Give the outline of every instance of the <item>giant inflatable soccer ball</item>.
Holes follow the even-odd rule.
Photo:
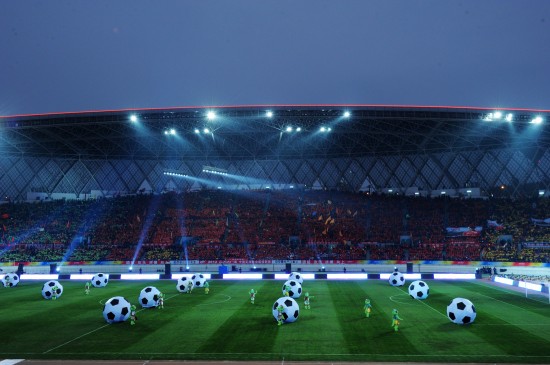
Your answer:
[[[179,292],[186,292],[189,283],[192,283],[191,278],[191,276],[183,276],[178,279],[178,281],[176,287]]]
[[[408,291],[410,296],[414,299],[419,299],[423,300],[427,298],[429,294],[429,286],[423,281],[418,280],[413,282],[409,285]]]
[[[19,275],[18,275],[15,273],[5,273],[7,274],[3,275],[2,274],[1,281],[4,287],[12,287],[16,286],[19,282],[20,280]]]
[[[289,276],[288,280],[292,280],[297,281],[301,286],[303,283],[303,278],[301,273],[296,272],[292,272]]]
[[[405,279],[403,274],[401,273],[396,271],[391,274],[389,278],[389,283],[393,286],[403,286],[405,283]]]
[[[288,280],[283,284],[282,288],[283,296],[285,293],[285,288],[286,286],[290,286],[289,296],[295,299],[296,299],[300,297],[302,293],[302,289],[301,285],[298,281],[294,280]]]
[[[459,324],[468,324],[474,322],[476,316],[476,312],[475,308],[473,304],[470,300],[462,298],[455,298],[447,307],[447,315],[450,320],[454,323]]]
[[[91,282],[93,286],[97,288],[104,287],[108,284],[109,276],[106,274],[100,273],[98,273],[94,275]]]
[[[272,308],[272,312],[275,320],[278,320],[278,309],[279,305],[283,305],[283,310],[282,314],[285,322],[289,323],[296,321],[299,315],[299,307],[297,302],[293,298],[287,297],[280,297],[274,304]]]
[[[45,299],[49,300],[50,298],[51,300],[54,295],[54,287],[58,287],[57,288],[55,292],[55,296],[58,298],[62,295],[63,291],[63,287],[58,281],[52,280],[47,282],[43,285],[42,291],[42,295]]]
[[[203,287],[205,282],[206,282],[206,279],[203,274],[197,273],[192,276],[191,279],[193,282],[194,287]]]
[[[103,316],[105,320],[109,323],[122,322],[127,320],[130,316],[131,309],[131,305],[124,297],[118,296],[109,299],[105,304],[103,310]]]
[[[139,297],[139,303],[140,303],[142,307],[147,308],[155,307],[159,304],[158,303],[160,292],[156,287],[149,286],[141,290]]]

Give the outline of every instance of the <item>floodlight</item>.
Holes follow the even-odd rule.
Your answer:
[[[169,132],[170,134],[171,135],[176,135],[176,131],[173,127],[172,130],[171,128]]]
[[[493,119],[493,113],[488,113],[484,118],[483,120],[486,121],[492,121]]]
[[[166,129],[164,132],[165,135],[168,135],[169,133],[168,129],[167,131]]]
[[[344,116],[345,118],[349,118],[351,114],[349,111],[345,111],[347,112],[344,112]]]
[[[509,113],[508,113],[505,118],[506,121],[511,122],[513,121],[513,114]]]
[[[266,116],[269,118],[273,117],[273,112],[271,111],[266,111]]]
[[[332,130],[329,126],[327,129],[328,133],[329,132]]]
[[[214,120],[216,117],[216,115],[214,111],[208,111],[207,115],[207,119],[210,120]]]
[[[300,132],[301,131],[301,127],[297,127],[296,130],[298,132]]]
[[[545,195],[545,191],[543,190],[539,190],[538,195],[540,196],[544,196]]]
[[[502,117],[502,113],[499,111],[495,112],[493,115],[495,120],[496,119],[500,119]]]
[[[292,132],[292,130],[293,130],[291,126],[288,126],[286,129],[287,132]]]
[[[130,121],[135,123],[136,121],[137,123],[137,116],[134,114],[133,113],[130,117]]]
[[[200,130],[196,128],[195,127],[194,132],[197,134],[201,133],[200,132]]]
[[[208,128],[204,128],[203,132],[207,134],[210,133],[210,132]]]
[[[325,127],[321,127],[320,130],[321,132],[325,132],[326,130],[326,128]]]
[[[530,123],[535,124],[541,124],[543,120],[542,117],[538,116],[533,119],[532,119]]]

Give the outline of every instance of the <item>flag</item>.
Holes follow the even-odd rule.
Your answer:
[[[539,219],[531,218],[531,220],[535,226],[548,227],[550,227],[550,218],[543,219]]]
[[[496,229],[497,230],[501,230],[505,228],[503,225],[503,224],[496,222],[498,221],[492,220],[487,220],[487,227]]]

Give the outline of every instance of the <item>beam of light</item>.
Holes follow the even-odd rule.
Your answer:
[[[177,216],[179,230],[180,234],[180,238],[182,245],[182,252],[179,259],[182,259],[181,255],[183,254],[185,257],[186,267],[190,266],[189,265],[189,260],[187,246],[187,239],[184,239],[187,235],[185,231],[185,221],[183,213],[185,208],[183,202],[183,197],[176,197],[176,203],[178,210],[182,212],[182,213]]]
[[[65,211],[66,207],[62,204],[58,204],[53,212],[49,214],[47,218],[42,221],[38,221],[31,227],[16,237],[14,237],[14,241],[10,243],[6,249],[0,251],[0,257],[7,252],[8,252],[11,246],[15,247],[19,244],[24,242],[31,237],[36,234],[38,234],[43,231],[43,226],[47,226],[59,218],[60,215]]]
[[[84,242],[85,238],[84,237],[86,232],[88,231],[89,227],[94,226],[97,220],[101,219],[102,214],[104,209],[104,205],[102,203],[94,202],[89,208],[86,212],[75,234],[72,238],[69,245],[66,250],[64,254],[61,263],[58,265],[62,266],[65,262],[69,261],[70,257],[76,248],[84,243],[88,243],[89,242]]]
[[[157,196],[153,196],[150,205],[147,210],[147,212],[140,235],[131,263],[131,266],[133,266],[141,249],[141,248],[149,230],[152,225],[158,207],[160,203],[161,197]]]

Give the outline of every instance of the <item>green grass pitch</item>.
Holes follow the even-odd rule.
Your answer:
[[[303,288],[313,296],[310,310],[303,309],[303,298],[298,299],[300,314],[296,322],[278,326],[271,313],[273,302],[281,296],[282,281],[211,281],[210,294],[206,296],[203,289],[197,288],[190,294],[178,294],[174,280],[130,282],[113,280],[104,288],[92,288],[90,295],[84,295],[84,282],[63,281],[64,293],[57,301],[41,299],[42,283],[22,282],[15,288],[0,288],[0,358],[53,359],[177,359],[202,360],[347,361],[533,363],[550,363],[550,306],[546,300],[527,299],[520,293],[494,286],[484,281],[427,281],[430,287],[430,297],[424,301],[412,300],[407,293],[407,287],[393,288],[384,280],[354,281],[306,281]],[[139,291],[150,284],[166,294],[165,309],[143,309],[138,305],[138,321],[134,327],[128,322],[108,325],[102,317],[103,302],[114,296],[123,296],[136,305]],[[462,326],[451,323],[446,316],[446,307],[455,296],[470,299],[476,307],[477,317],[473,324]],[[391,328],[391,310],[396,307],[403,319],[398,333]],[[366,297],[371,299],[373,308],[370,318],[365,318],[363,304]],[[252,288],[258,290],[255,304],[250,304],[248,292]]]

